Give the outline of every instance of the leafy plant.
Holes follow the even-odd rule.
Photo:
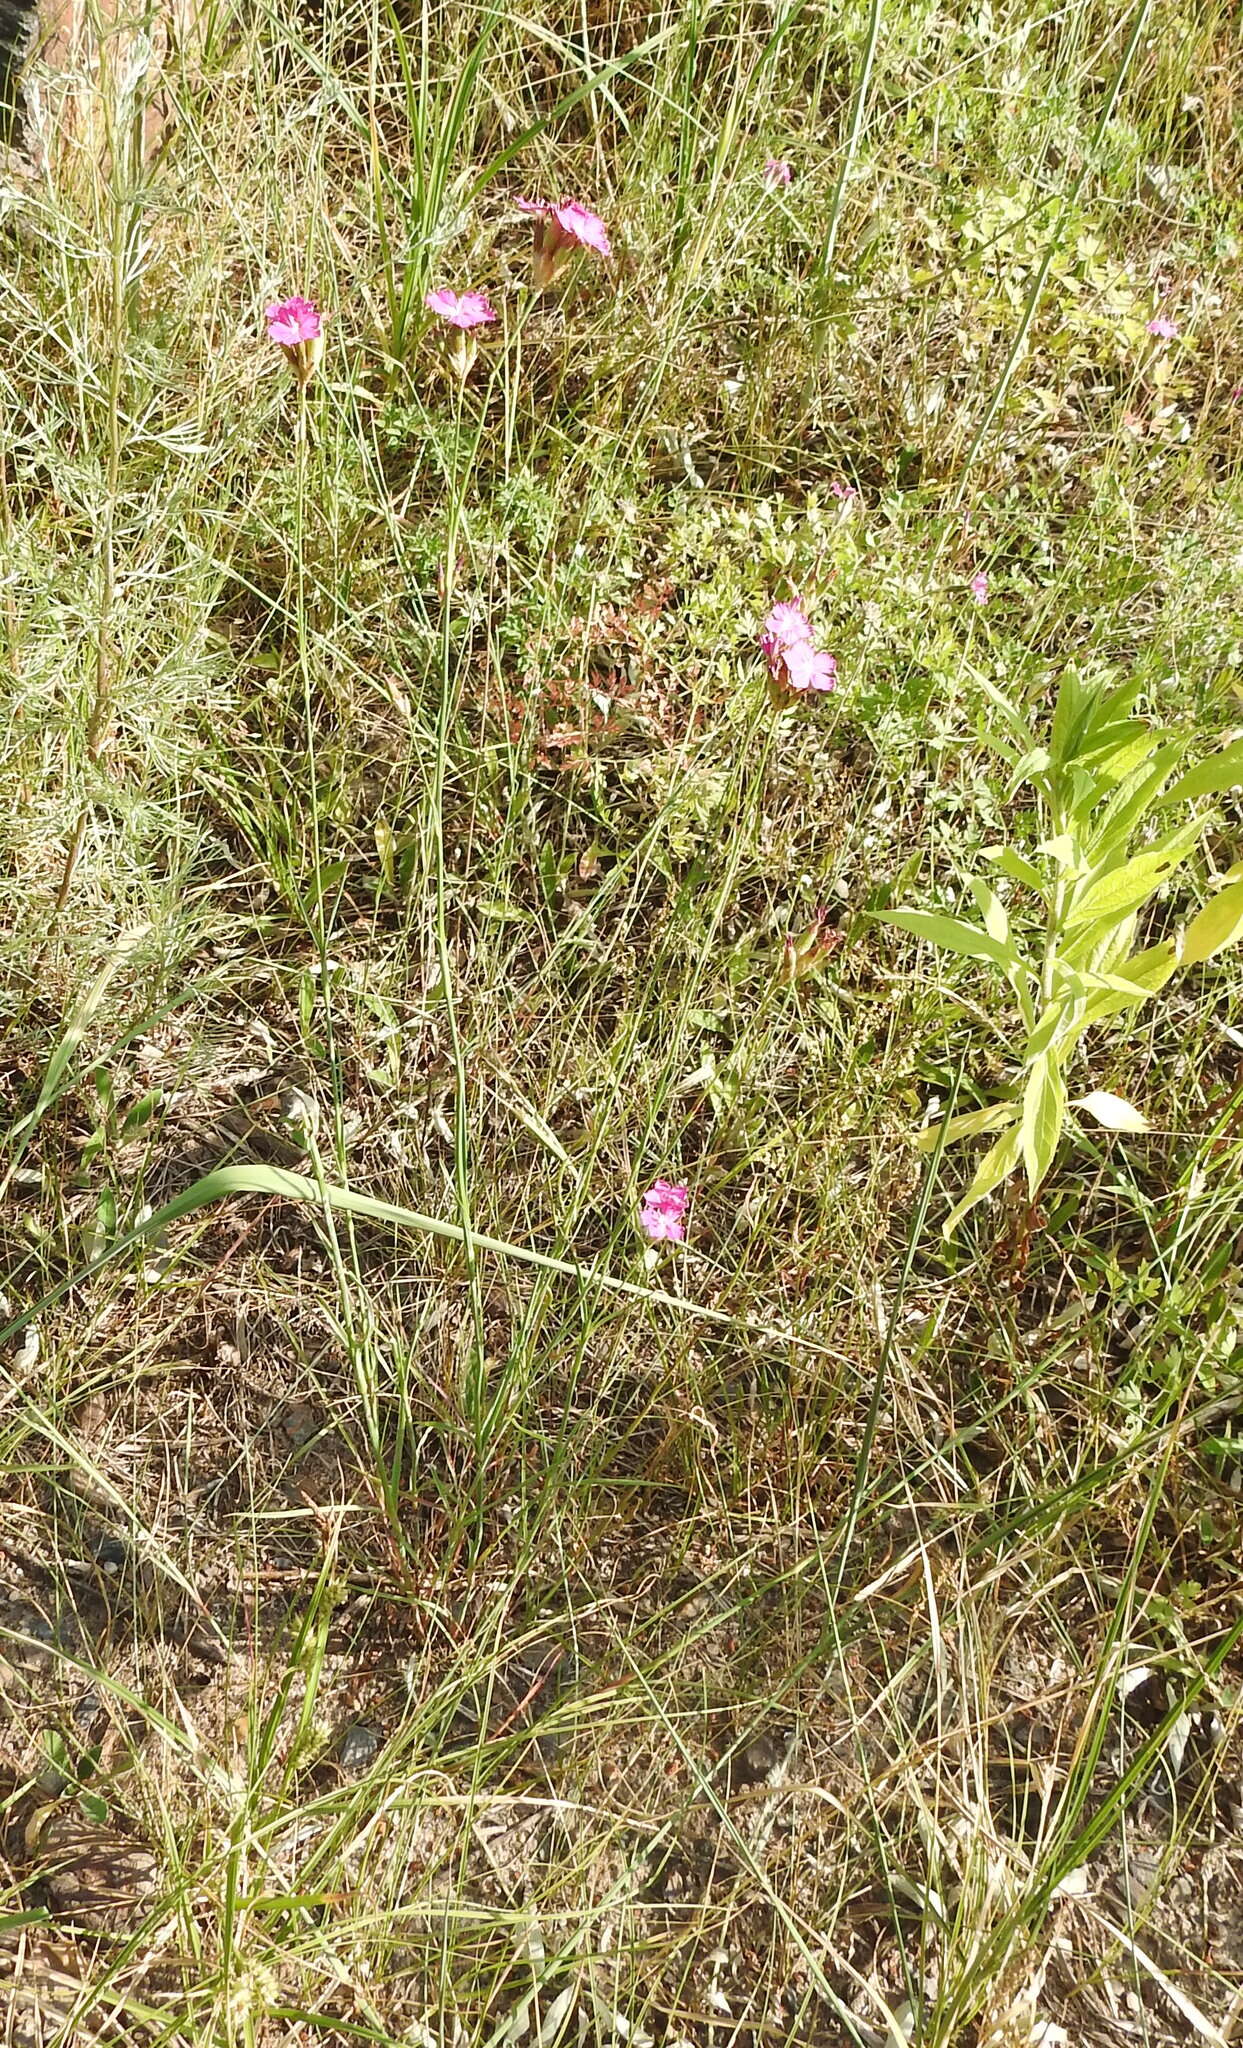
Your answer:
[[[1133,1014],[1160,991],[1178,969],[1198,965],[1243,938],[1243,861],[1231,868],[1218,891],[1178,936],[1134,949],[1144,908],[1200,844],[1207,818],[1201,807],[1175,824],[1170,815],[1243,781],[1243,736],[1188,769],[1182,765],[1191,740],[1133,715],[1140,684],[1088,682],[1070,668],[1059,686],[1047,743],[1039,741],[1020,710],[992,685],[985,685],[997,721],[982,737],[1009,767],[1008,808],[1026,788],[1034,804],[1015,813],[1032,828],[1028,850],[1009,843],[984,850],[995,872],[1044,909],[1043,927],[1028,936],[1016,928],[1006,903],[986,879],[973,875],[970,886],[982,923],[919,908],[882,913],[882,921],[932,941],[945,951],[985,962],[1016,1004],[1023,1034],[1015,1088],[1007,1099],[952,1119],[945,1134],[948,1142],[984,1133],[996,1134],[970,1185],[943,1227],[948,1237],[970,1209],[1023,1165],[1033,1200],[1050,1168],[1072,1106],[1109,1130],[1145,1130],[1144,1115],[1121,1097],[1098,1089],[1071,1103],[1067,1079],[1081,1040],[1091,1027]],[[920,1141],[927,1150],[939,1134],[929,1130]]]

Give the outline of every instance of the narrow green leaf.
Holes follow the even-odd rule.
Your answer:
[[[1169,835],[1157,845],[1137,855],[1091,880],[1079,889],[1067,912],[1066,927],[1072,929],[1106,917],[1121,917],[1141,906],[1157,887],[1172,874],[1201,834],[1200,822],[1194,819],[1190,824]]]
[[[280,1168],[256,1164],[221,1167],[201,1178],[101,1251],[99,1255],[48,1290],[35,1304],[0,1328],[0,1353],[34,1320],[123,1254],[159,1237],[176,1222],[234,1196],[254,1194],[368,1219],[484,1253],[562,1275],[581,1287],[665,1307],[682,1316],[770,1337],[826,1357],[838,1355],[819,1341],[772,1328],[747,1317],[619,1277],[601,1268],[595,1256],[589,1264],[547,1253],[518,1241],[495,1238],[455,1223]],[[168,1559],[165,1565],[187,1592],[193,1590]]]
[[[1052,1051],[1045,1051],[1033,1061],[1024,1093],[1021,1132],[1022,1153],[1027,1172],[1029,1192],[1034,1199],[1055,1155],[1066,1115],[1067,1093],[1060,1062]]]
[[[1021,1154],[1021,1126],[1017,1122],[1003,1133],[981,1162],[964,1196],[952,1211],[943,1226],[943,1236],[948,1239],[968,1212],[1005,1180],[1018,1166]]]
[[[1123,720],[1111,725],[1093,737],[1092,745],[1079,756],[1083,764],[1091,768],[1097,777],[1116,784],[1120,783],[1152,756],[1160,736],[1141,720]]]
[[[991,862],[1002,874],[1042,896],[1045,888],[1044,880],[1034,865],[1008,845],[983,849],[983,857]]]
[[[1074,668],[1070,666],[1063,674],[1058,688],[1051,727],[1050,748],[1053,759],[1059,766],[1069,762],[1077,752],[1093,701],[1091,686],[1085,685]]]
[[[1243,880],[1225,886],[1192,920],[1185,932],[1182,949],[1182,965],[1198,965],[1243,938]]]
[[[1122,963],[1123,974],[1112,978],[1113,985],[1089,998],[1084,1023],[1093,1024],[1137,1005],[1157,992],[1170,977],[1179,963],[1173,946],[1167,941],[1132,956]]]
[[[1243,735],[1186,771],[1165,793],[1163,800],[1165,804],[1194,800],[1200,796],[1219,793],[1243,783]]]
[[[1027,1042],[1025,1050],[1025,1059],[1030,1061],[1047,1050],[1065,1015],[1065,1003],[1056,999],[1046,1006]]]
[[[989,935],[1004,947],[1008,946],[1010,936],[1009,919],[1004,906],[990,886],[979,877],[972,877],[971,888],[978,908],[983,916],[986,929]]]
[[[944,949],[961,955],[987,960],[1006,969],[1015,963],[1012,950],[981,929],[951,916],[915,910],[878,913],[879,921],[928,939]]]
[[[1098,809],[1088,841],[1088,861],[1091,868],[1103,867],[1115,858],[1123,856],[1136,830],[1153,810],[1160,807],[1165,782],[1178,763],[1185,749],[1182,742],[1175,742],[1150,752],[1146,764],[1121,781],[1103,808]]]
[[[1013,1102],[1002,1102],[955,1117],[945,1128],[944,1141],[947,1145],[969,1136],[979,1135],[1008,1127],[1018,1117],[1018,1105]],[[933,1151],[941,1135],[941,1125],[933,1124],[920,1131],[915,1140],[916,1148],[925,1154]]]
[[[1143,1132],[1149,1128],[1148,1120],[1141,1112],[1123,1098],[1107,1090],[1094,1090],[1084,1097],[1076,1100],[1073,1107],[1084,1110],[1106,1129],[1123,1132]]]
[[[132,955],[150,929],[149,924],[143,923],[123,931],[114,943],[105,963],[82,997],[49,1060],[34,1107],[9,1129],[6,1142],[14,1148],[14,1157],[0,1188],[0,1196],[4,1193],[30,1141],[30,1136],[59,1095],[70,1065],[117,971]]]

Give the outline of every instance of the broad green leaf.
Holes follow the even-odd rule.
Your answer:
[[[1071,834],[1062,834],[1039,842],[1036,848],[1037,852],[1052,860],[1062,869],[1069,869],[1076,865],[1079,857],[1076,842]]]
[[[966,1137],[1002,1129],[1014,1122],[1018,1115],[1018,1105],[1013,1102],[1003,1102],[954,1117],[944,1129],[944,1143],[948,1145]],[[941,1125],[934,1124],[920,1131],[915,1141],[918,1150],[927,1153],[933,1150],[941,1136]]]
[[[1193,918],[1184,935],[1181,958],[1182,965],[1198,965],[1243,938],[1243,879],[1226,886]]]
[[[1067,1093],[1060,1063],[1055,1054],[1046,1050],[1033,1061],[1024,1093],[1021,1129],[1022,1154],[1026,1166],[1030,1195],[1034,1198],[1054,1158],[1066,1115]]]
[[[1085,1111],[1106,1129],[1123,1132],[1143,1132],[1149,1128],[1148,1120],[1141,1112],[1123,1098],[1107,1090],[1095,1090],[1074,1102],[1073,1106]]]
[[[983,857],[1009,878],[1043,896],[1046,883],[1034,865],[1008,845],[983,849]]]
[[[1138,923],[1138,914],[1133,912],[1103,930],[1096,943],[1090,946],[1083,961],[1084,969],[1099,974],[1107,974],[1120,969],[1132,950]]]
[[[988,960],[1004,968],[1015,965],[1014,952],[985,931],[966,922],[946,915],[915,910],[878,913],[878,920],[929,940],[946,950],[965,956]]]
[[[1017,1122],[1003,1133],[981,1162],[963,1198],[954,1208],[943,1226],[943,1236],[948,1239],[966,1214],[1006,1179],[1018,1166],[1021,1154],[1021,1127]]]
[[[1243,783],[1243,735],[1188,770],[1165,792],[1163,803],[1168,804],[1195,799],[1204,795],[1219,793]]]
[[[1004,947],[1008,945],[1010,935],[1009,920],[1005,909],[993,890],[980,877],[973,877],[971,883],[972,891],[989,935]]]
[[[1077,893],[1066,914],[1065,927],[1073,929],[1106,917],[1119,918],[1138,908],[1177,867],[1201,834],[1200,821],[1192,820],[1188,825],[1169,835],[1157,845],[1086,883]]]

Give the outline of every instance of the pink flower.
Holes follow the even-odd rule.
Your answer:
[[[534,219],[532,284],[540,292],[556,282],[577,250],[584,249],[605,258],[611,255],[611,245],[603,222],[598,216],[576,201],[564,200],[558,203],[520,198],[515,202],[519,210]]]
[[[831,692],[836,688],[837,668],[835,657],[828,653],[817,649],[807,642],[799,642],[785,651],[783,680],[789,688],[797,692]]]
[[[771,190],[791,184],[793,173],[789,161],[771,156],[765,161],[763,177],[765,185]]]
[[[796,644],[811,641],[811,626],[801,606],[795,603],[777,602],[766,617],[760,644],[765,657],[771,663],[776,655],[784,653]]]
[[[1147,321],[1147,333],[1161,340],[1172,340],[1178,338],[1180,331],[1178,324],[1166,316],[1157,316]]]
[[[295,373],[300,387],[305,390],[322,355],[323,343],[322,317],[314,302],[299,296],[294,296],[266,308],[265,314],[269,339],[280,346]]]
[[[284,348],[297,347],[301,342],[319,340],[322,335],[322,318],[315,303],[299,296],[292,296],[286,300],[269,306],[265,312],[269,339]]]
[[[466,330],[495,321],[498,316],[485,295],[477,292],[456,293],[451,290],[443,288],[426,294],[425,305],[432,312],[457,329]]]
[[[816,649],[813,643],[810,624],[800,605],[783,602],[773,606],[765,620],[759,645],[768,665],[771,684],[776,695],[785,689],[799,693],[832,691],[836,686],[837,667],[834,656]]]
[[[658,1179],[643,1197],[639,1221],[641,1229],[650,1240],[680,1242],[685,1240],[685,1213],[689,1200],[689,1189],[685,1186]]]
[[[842,480],[835,480],[830,483],[830,493],[834,498],[843,503],[851,503],[858,494],[854,486]]]
[[[987,576],[982,572],[977,572],[970,580],[969,588],[977,603],[982,606],[987,602],[989,593],[989,585]]]

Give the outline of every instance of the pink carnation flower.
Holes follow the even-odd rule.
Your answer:
[[[265,315],[269,339],[284,348],[296,347],[302,342],[318,340],[322,335],[322,317],[315,303],[299,296],[292,296],[286,300],[267,307]]]
[[[989,595],[989,584],[987,576],[982,572],[978,572],[971,578],[969,586],[971,592],[978,604],[982,605],[986,603]]]
[[[770,156],[765,162],[763,175],[765,184],[770,190],[791,184],[793,174],[791,164],[786,160]]]
[[[836,688],[837,664],[833,655],[813,647],[810,643],[800,642],[786,650],[784,657],[784,674],[782,678],[788,687],[797,692],[831,692]]]
[[[461,330],[467,330],[496,320],[498,316],[485,295],[477,292],[456,293],[449,289],[444,288],[426,293],[425,305],[432,312],[451,325]]]
[[[292,296],[265,309],[268,338],[279,346],[294,370],[300,388],[304,391],[311,381],[323,351],[323,326],[321,314],[313,302],[300,296]]]
[[[1166,316],[1157,316],[1147,321],[1147,333],[1161,340],[1172,340],[1178,338],[1180,330],[1176,322]]]
[[[680,1242],[685,1240],[685,1213],[689,1200],[689,1189],[685,1186],[658,1179],[643,1197],[639,1220],[641,1229],[650,1240]]]
[[[759,646],[769,666],[770,680],[777,690],[791,690],[797,693],[832,691],[836,686],[837,669],[835,657],[814,647],[810,624],[800,605],[782,602],[773,606],[765,620]]]
[[[811,640],[811,626],[801,606],[795,603],[779,602],[773,606],[766,618],[760,644],[762,652],[771,663],[775,655],[783,653],[794,645]]]
[[[498,319],[497,313],[485,295],[477,292],[457,293],[445,287],[425,294],[425,306],[453,330],[448,352],[449,367],[455,376],[463,382],[468,375],[477,355],[477,338],[473,330]]]
[[[605,258],[611,257],[611,245],[604,223],[598,216],[576,201],[564,200],[558,203],[520,198],[515,202],[519,210],[534,219],[532,280],[535,290],[544,290],[556,282],[577,250],[584,249]]]

